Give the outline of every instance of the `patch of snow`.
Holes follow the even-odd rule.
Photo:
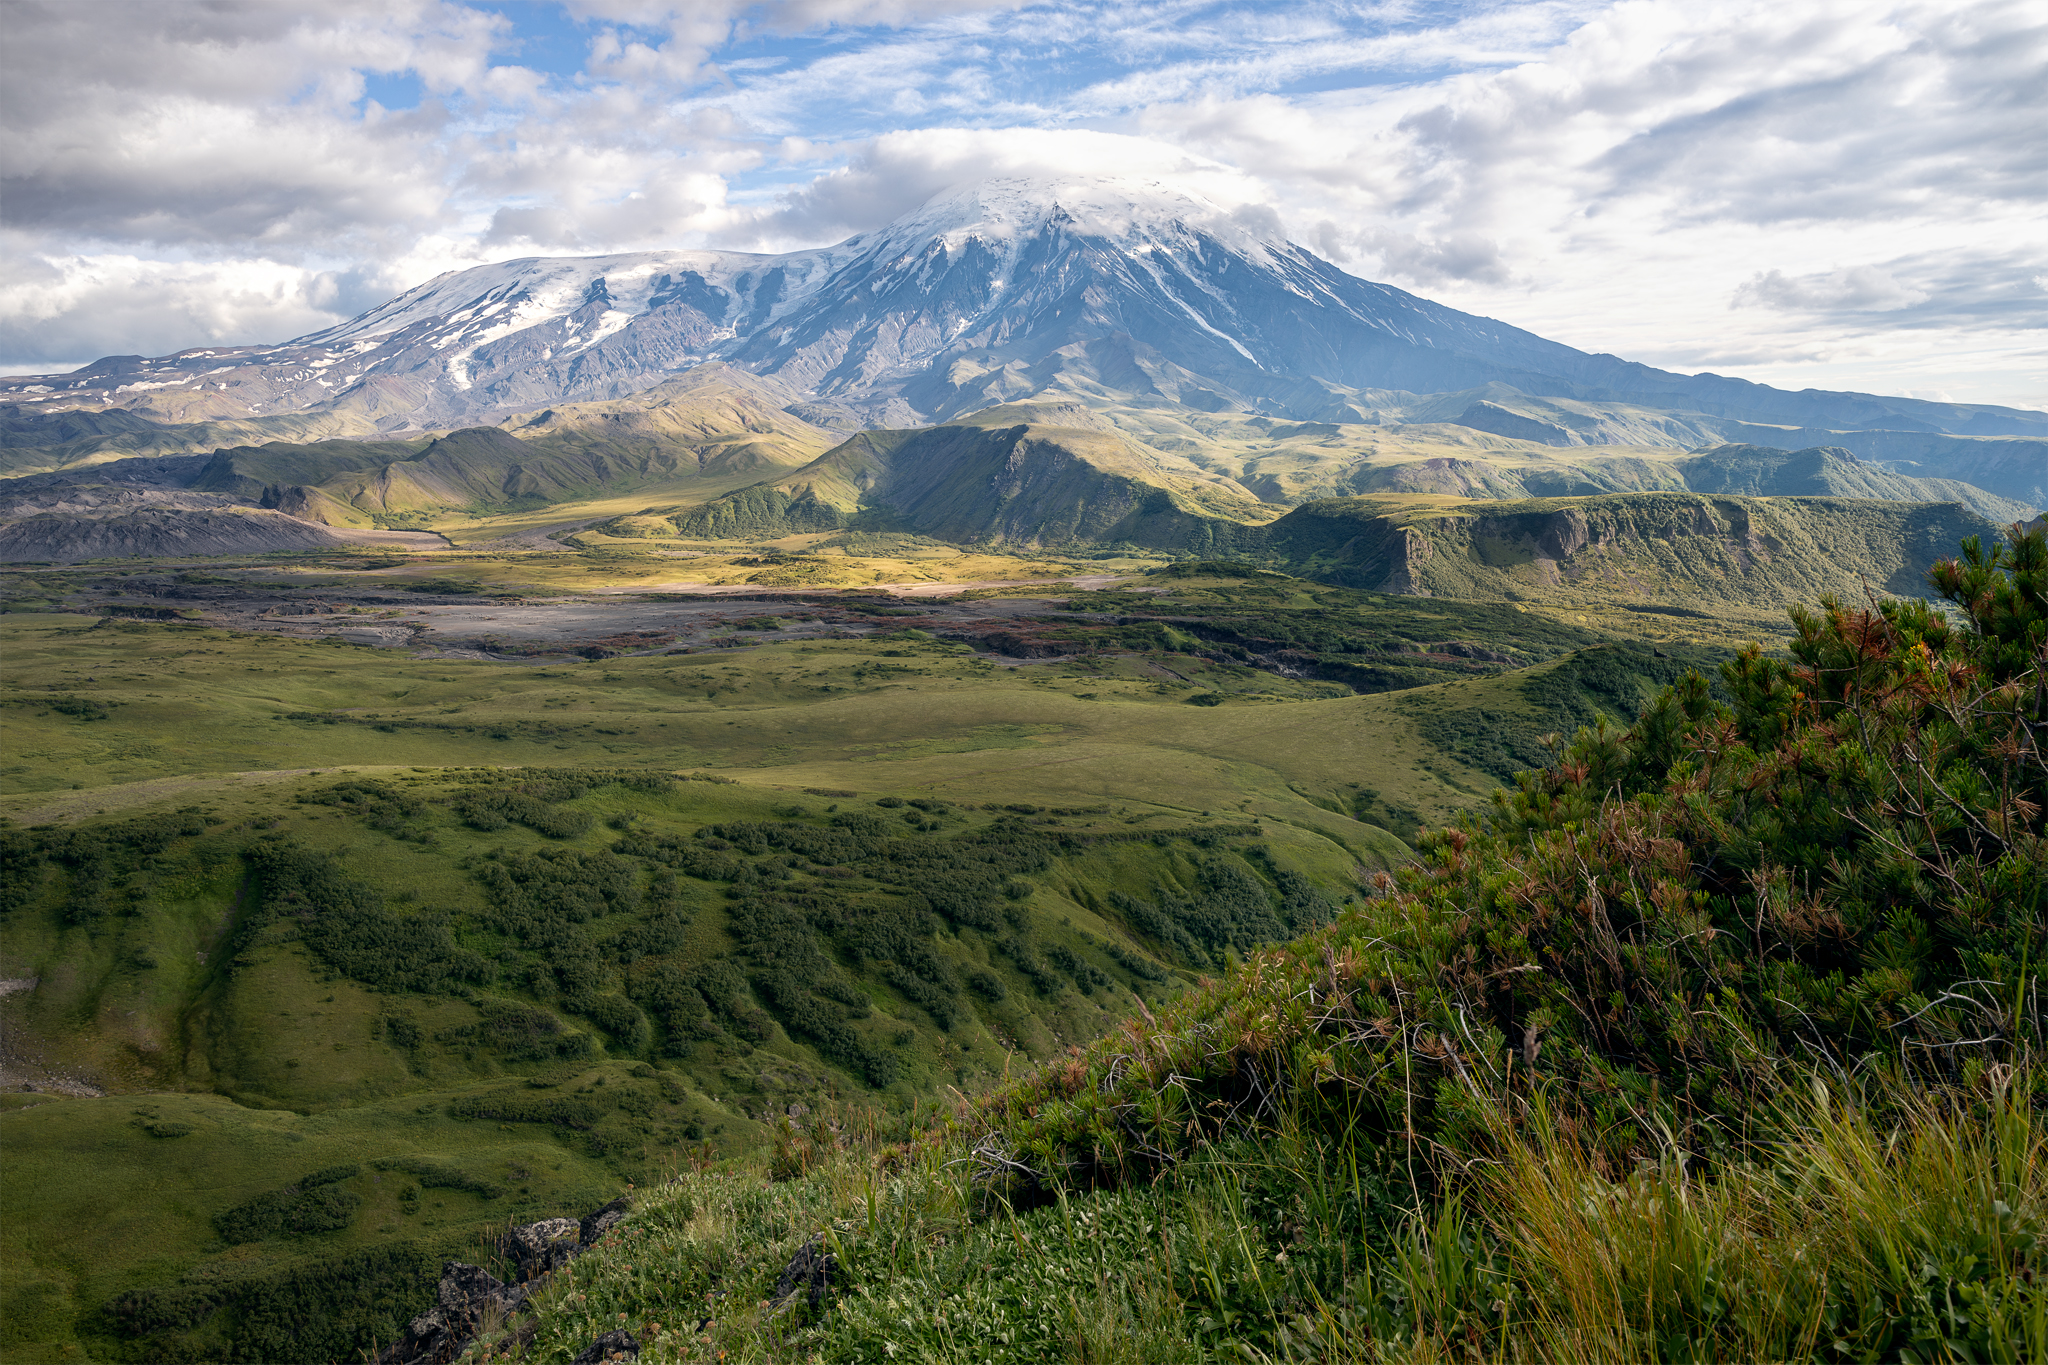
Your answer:
[[[589,336],[578,343],[576,349],[585,350],[623,329],[631,322],[634,315],[616,310],[607,310],[600,318],[596,328]]]

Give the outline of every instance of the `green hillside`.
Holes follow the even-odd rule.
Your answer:
[[[2004,524],[2031,519],[2035,508],[1951,479],[1909,477],[1858,461],[1849,451],[1835,446],[1792,451],[1751,445],[1721,445],[1672,463],[1685,488],[1697,493],[1803,497],[1814,496],[1927,503],[1956,502],[1993,521]]]
[[[177,624],[18,611],[0,618],[9,682],[0,979],[35,982],[0,1002],[17,1089],[0,1124],[17,1178],[5,1186],[11,1359],[332,1359],[416,1311],[442,1258],[471,1259],[486,1229],[589,1208],[689,1161],[738,1159],[771,1143],[779,1119],[901,1125],[1171,1002],[1256,949],[1339,913],[1372,874],[1402,865],[1419,828],[1466,808],[1542,732],[1629,708],[1674,660],[1511,607],[1374,597],[1227,565],[1184,564],[1153,577],[1162,592],[1077,594],[1056,621],[1013,620],[979,649],[910,629],[859,639],[522,664],[434,659]],[[1046,647],[1058,663],[997,668],[985,650]]]
[[[377,427],[349,413],[298,413],[252,418],[164,422],[121,410],[44,412],[29,411],[17,404],[0,405],[0,477],[9,478],[61,470],[73,470],[131,457],[204,453],[227,447],[280,443],[319,443],[332,439],[375,438]]]
[[[1155,821],[1144,812],[771,791],[637,770],[478,770],[309,779],[119,819],[7,831],[6,973],[38,984],[8,1001],[10,1046],[54,1075],[91,1075],[109,1098],[67,1098],[46,1079],[1,1116],[11,1160],[7,1217],[21,1360],[78,1340],[94,1358],[154,1359],[219,1349],[229,1359],[314,1360],[401,1325],[436,1259],[510,1216],[556,1214],[623,1182],[648,1183],[677,1152],[732,1156],[758,1146],[777,1118],[858,1098],[908,1110],[1093,1037],[1146,1000],[1156,1007],[1252,948],[1327,919],[1353,890],[1354,854],[1317,836],[1231,820]],[[327,1275],[319,1335],[287,1347],[264,1316],[297,1280]],[[313,1200],[302,1172],[348,1167]],[[101,1180],[86,1152],[127,1174]],[[336,1267],[378,1266],[353,1284]],[[34,1229],[74,1228],[58,1245]]]
[[[1303,983],[1243,994],[1263,960],[1297,973],[1364,940],[1435,953],[1380,873],[1416,895],[1438,871],[1403,873],[1424,832],[1478,811],[1495,783],[1555,757],[1557,737],[1633,717],[1745,622],[1814,587],[1914,586],[1939,537],[1983,525],[1957,506],[1661,492],[1508,503],[1417,497],[1310,503],[1265,526],[1210,517],[1246,556],[1306,566],[1322,583],[1231,560],[1189,560],[949,630],[891,629],[790,639],[760,621],[688,652],[655,634],[614,653],[435,658],[168,621],[53,612],[119,568],[25,569],[7,577],[0,957],[9,1095],[0,1130],[20,1179],[6,1186],[8,1359],[333,1359],[393,1333],[427,1298],[442,1259],[473,1259],[505,1223],[572,1213],[711,1162],[649,1211],[728,1260],[719,1282],[759,1300],[811,1228],[836,1227],[848,1265],[888,1266],[925,1322],[954,1294],[978,1344],[1009,1331],[1018,1356],[1131,1337],[1132,1293],[1157,1293],[1156,1351],[1281,1350],[1275,1320],[1316,1351],[1409,1314],[1418,1342],[1507,1321],[1327,1277],[1315,1257],[1469,1254],[1511,1268],[1512,1229],[1407,1219],[1384,1147],[1340,1180],[1329,1128],[1223,1124],[1186,1152],[1166,1143],[1141,1095],[1136,1129],[1101,1130],[1058,1079],[1068,1047],[1085,1047],[1091,1093],[1121,1096],[1128,1050],[1153,1028],[1235,1030],[1248,1000],[1286,1020]],[[520,606],[539,585],[631,583],[668,560],[609,538],[593,549],[375,562],[376,582]],[[899,1167],[907,1243],[881,1233],[856,1134],[906,1139],[936,1112],[961,1114],[960,1168]],[[1027,1299],[1111,1255],[1138,1278],[1048,1314],[974,1298],[918,1219],[951,1218],[958,1255],[998,1261]],[[835,1325],[801,1318],[817,1349],[864,1360],[888,1329],[863,1298]],[[1157,1148],[1187,1182],[1090,1196],[1091,1170]],[[359,592],[371,565],[339,557],[259,570],[300,590]],[[1148,1225],[1187,1246],[1241,1240],[1197,1293],[1195,1261],[1139,1250]],[[1250,1093],[1198,1051],[1178,1073],[1226,1112]],[[747,1203],[732,1182],[772,1145],[775,1173],[822,1172]],[[1443,959],[1514,967],[1482,914]],[[544,1350],[580,1351],[585,1309],[547,1299]],[[994,1150],[1058,1181],[1010,1188],[970,1178]],[[609,1251],[589,1263],[607,1314],[639,1308]],[[752,1318],[725,1317],[723,1345],[779,1358]],[[1389,1222],[1336,1226],[1315,1200],[1384,1205]],[[1735,675],[1690,694],[1696,707],[1757,705]],[[1032,424],[948,431],[1031,454]],[[937,483],[919,507],[993,506],[969,485]],[[1565,1057],[1563,997],[1544,1003],[1549,1066]],[[1539,1294],[1512,1269],[1452,1270],[1518,1296]],[[1007,1190],[1019,1223],[988,1223],[990,1190]],[[1084,1196],[1100,1221],[1052,1228]],[[684,1257],[669,1282],[700,1286],[704,1264]],[[238,578],[152,576],[203,592]],[[1598,1074],[1640,1108],[1635,1075]],[[1541,1159],[1569,1165],[1588,1128]],[[1021,1234],[1057,1251],[1014,1256]]]
[[[773,406],[753,382],[722,366],[706,366],[627,399],[577,404],[514,417],[495,427],[474,427],[404,442],[333,441],[219,449],[195,488],[266,500],[273,507],[293,498],[316,520],[333,520],[333,503],[366,518],[411,524],[451,513],[487,513],[625,495],[704,497],[809,459],[832,443],[826,433]]]
[[[2048,632],[2048,539],[2039,533],[1937,572],[1955,619],[1913,602],[1802,612],[1789,661],[1751,651],[1719,670],[1725,701],[1697,674],[1660,693],[1631,726],[1590,730],[1496,801],[1488,818],[1426,839],[1423,857],[1336,921],[979,1100],[963,1100],[907,1152],[812,1124],[785,1130],[772,1165],[689,1173],[638,1198],[633,1214],[566,1277],[537,1284],[518,1323],[483,1328],[477,1357],[565,1363],[621,1329],[646,1361],[1445,1361],[2033,1361],[2048,1353],[2048,1133],[2041,1102],[2038,964],[2048,949],[2048,767],[2040,758]]]
[[[1712,611],[1720,607],[1776,609],[1829,594],[1860,599],[1866,591],[1919,594],[1927,568],[1965,536],[1995,536],[2002,529],[1960,506],[1821,498],[1752,498],[1659,492],[1495,503],[1360,498],[1306,504],[1257,534],[1258,551],[1303,576],[1375,589],[1459,598],[1539,602],[1582,609],[1631,600]]]
[[[1074,406],[1021,405],[993,409],[956,424],[914,430],[863,432],[798,470],[680,513],[673,520],[680,535],[705,538],[762,537],[863,526],[908,530],[952,543],[1042,545],[1121,542],[1165,548],[1210,549],[1240,522],[1259,523],[1274,515],[1239,485],[1148,452]]]

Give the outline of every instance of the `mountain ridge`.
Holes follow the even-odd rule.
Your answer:
[[[1794,393],[1712,374],[1685,376],[1567,346],[1352,275],[1259,225],[1256,208],[1233,211],[1155,182],[1108,179],[994,179],[936,198],[896,223],[832,246],[770,256],[710,251],[646,252],[584,258],[523,258],[437,277],[352,320],[273,347],[197,348],[166,357],[109,356],[72,374],[0,382],[0,399],[46,411],[97,405],[160,421],[217,420],[318,412],[384,431],[459,425],[561,402],[623,397],[706,361],[722,360],[792,387],[793,396],[843,403],[870,425],[921,425],[987,406],[988,393],[953,395],[956,364],[989,370],[1058,368],[1062,352],[1105,342],[1145,349],[1208,386],[1205,400],[1283,413],[1330,404],[1337,389],[1367,387],[1434,392],[1500,382],[1537,395],[1628,402],[1776,425],[1990,436],[2048,436],[2048,413],[1811,389]]]

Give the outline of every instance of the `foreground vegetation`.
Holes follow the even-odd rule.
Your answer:
[[[2048,538],[2037,532],[1987,554],[1973,544],[1932,576],[1954,617],[1911,602],[1799,612],[1791,661],[1749,653],[1722,669],[1723,702],[1699,676],[1679,680],[1626,729],[1590,726],[1480,820],[1429,838],[1423,863],[1380,881],[1380,895],[1175,1004],[960,1110],[922,1144],[876,1157],[826,1127],[785,1130],[775,1184],[736,1170],[687,1175],[648,1196],[635,1220],[541,1293],[537,1323],[476,1347],[476,1355],[565,1361],[603,1330],[634,1330],[645,1360],[1285,1360],[1610,1359],[2039,1360],[2048,1350],[2039,971],[2048,943]]]
[[[2036,972],[2043,948],[2040,536],[1937,571],[1955,620],[1909,605],[1796,615],[1792,662],[1753,651],[1719,668],[1675,638],[1639,645],[1521,607],[1388,598],[1218,563],[1185,563],[1005,627],[1008,658],[897,624],[857,637],[782,640],[750,624],[718,650],[527,662],[427,659],[181,623],[15,612],[1,932],[9,1065],[33,1063],[37,1090],[7,1095],[7,1358],[334,1360],[395,1333],[430,1295],[440,1259],[488,1260],[497,1230],[636,1190],[641,1216],[538,1295],[540,1314],[488,1349],[566,1360],[623,1319],[667,1357],[1287,1359],[1829,1356],[2023,1358],[2040,1343]],[[1457,823],[1493,780],[1539,762],[1485,817]],[[833,1265],[792,1298],[786,1269]]]

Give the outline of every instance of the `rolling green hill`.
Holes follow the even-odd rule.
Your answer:
[[[1135,444],[1078,406],[1026,405],[990,409],[962,422],[931,428],[860,433],[802,468],[675,515],[678,534],[696,537],[773,536],[860,526],[908,530],[950,542],[1038,545],[1107,542],[1201,550],[1215,541],[1209,521],[1259,523],[1275,514],[1237,484]]]
[[[731,1156],[759,1145],[777,1120],[854,1101],[911,1108],[952,1088],[982,1089],[1016,1066],[1095,1036],[1147,1000],[1156,1007],[1254,946],[1324,920],[1350,895],[1355,854],[1319,836],[1244,820],[1154,820],[1151,811],[778,791],[639,770],[401,770],[300,779],[118,818],[3,832],[8,897],[0,947],[10,979],[33,983],[7,1000],[10,1068],[33,1058],[31,1089],[7,1097],[10,1359],[36,1359],[77,1342],[94,1358],[325,1360],[394,1334],[431,1290],[431,1267],[506,1218],[580,1212],[621,1183],[650,1183],[676,1152]],[[274,1314],[318,1283],[304,1336],[282,1335]]]
[[[755,381],[709,365],[627,399],[573,405],[511,417],[497,427],[472,427],[412,441],[334,441],[219,449],[193,488],[238,495],[330,524],[426,519],[452,512],[484,513],[622,495],[703,497],[808,459],[831,444],[827,433],[771,405]]]
[[[1334,921],[979,1099],[962,1098],[906,1150],[825,1125],[791,1125],[761,1163],[686,1174],[645,1196],[572,1278],[533,1284],[518,1318],[478,1328],[477,1352],[551,1364],[633,1343],[652,1361],[1209,1362],[1896,1360],[2031,1362],[2048,1354],[2048,1114],[2042,1102],[2038,965],[2048,948],[2048,771],[2036,739],[2047,725],[2048,542],[2038,530],[2016,546],[1969,550],[1931,583],[1953,615],[1917,601],[1803,611],[1789,660],[1749,651],[1720,671],[1723,697],[1692,676],[1659,693],[1631,723],[1581,733],[1477,822],[1425,839],[1423,856]]]
[[[1991,521],[2007,524],[2031,518],[2034,508],[1955,480],[1911,477],[1866,464],[1841,447],[1820,447],[1790,452],[1772,447],[1739,444],[1712,447],[1671,463],[1684,488],[1697,493],[1759,496],[1828,497],[1926,503],[1957,502]]]

